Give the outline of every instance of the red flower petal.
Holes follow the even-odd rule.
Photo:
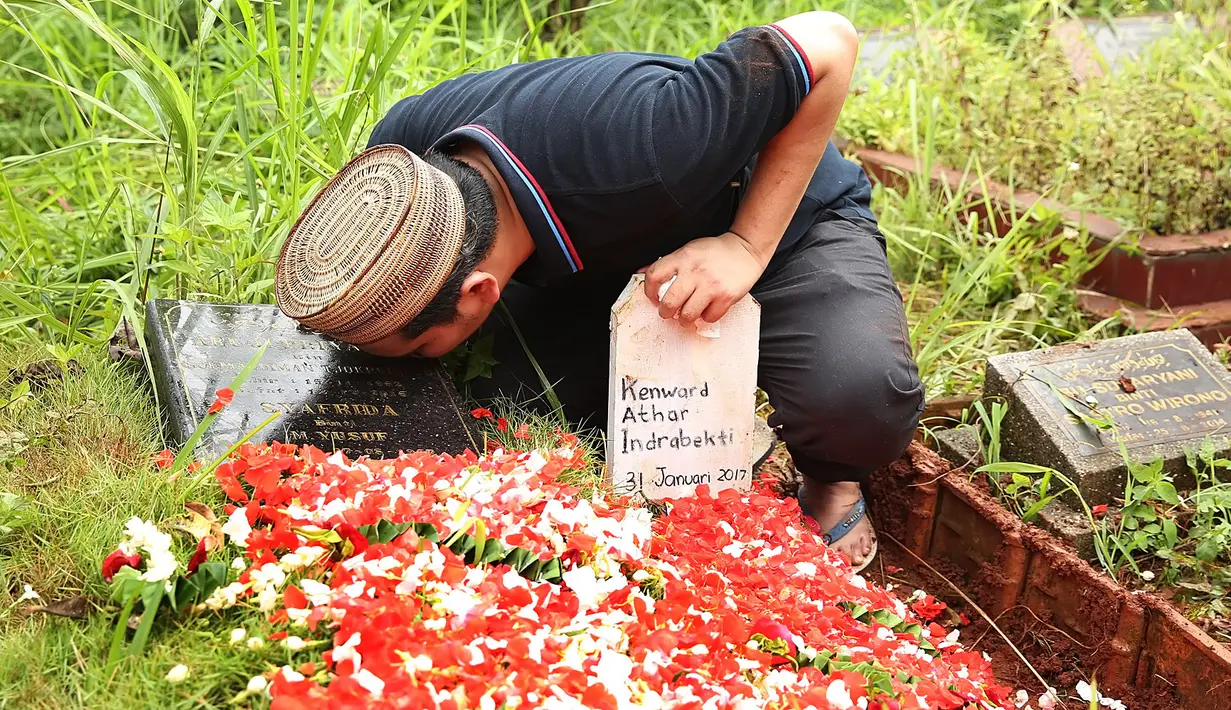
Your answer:
[[[514,438],[521,440],[528,440],[530,437],[528,424],[522,423],[518,428],[514,434]]]
[[[237,461],[228,461],[221,464],[215,469],[214,474],[227,497],[234,502],[245,503],[249,501],[249,497],[237,477],[237,469],[242,470]]]
[[[1101,504],[1092,507],[1091,512],[1094,517],[1101,517],[1107,514],[1108,508],[1108,504]]]
[[[936,600],[931,595],[927,595],[923,599],[913,602],[910,606],[913,611],[925,620],[931,621],[937,617],[948,606],[944,603]]]
[[[472,416],[477,419],[489,418],[493,418],[493,413],[487,408],[480,407],[472,410],[471,413]]]
[[[347,523],[342,523],[334,528],[337,533],[342,536],[344,540],[350,543],[353,549],[349,556],[360,554],[367,550],[369,542],[365,536],[355,527]]]
[[[234,396],[234,391],[230,388],[223,388],[216,391],[216,398],[207,411],[208,414],[216,414],[222,411],[222,409],[231,404]]]
[[[508,430],[508,422],[506,418],[501,417],[497,419],[497,430],[500,432],[504,432]]]
[[[125,555],[122,551],[117,549],[106,557],[102,565],[101,573],[104,580],[108,582],[112,581],[116,573],[123,567],[131,567],[135,569],[141,564],[141,556],[135,553],[131,555]]]
[[[782,624],[767,618],[763,617],[754,622],[751,630],[751,634],[760,634],[771,640],[777,639],[786,642],[788,648],[792,656],[796,655],[798,651],[791,634],[788,628]]]
[[[207,542],[208,538],[202,538],[198,543],[196,550],[190,559],[186,567],[186,577],[194,574],[202,563],[207,559],[208,553]]]
[[[154,462],[159,469],[168,469],[173,463],[176,455],[168,449],[165,449],[154,456]]]
[[[307,607],[308,603],[307,598],[299,588],[293,584],[289,584],[284,591],[284,604],[287,609],[303,609]]]

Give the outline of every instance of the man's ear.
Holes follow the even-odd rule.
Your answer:
[[[487,312],[500,300],[501,290],[499,281],[492,273],[476,270],[465,279],[461,287],[458,307],[458,311],[463,314],[478,314]]]

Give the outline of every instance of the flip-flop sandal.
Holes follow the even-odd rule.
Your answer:
[[[821,535],[826,545],[831,545],[852,531],[866,516],[867,508],[865,500],[861,497],[845,518]],[[856,566],[852,564],[853,571],[857,573],[861,572],[869,566],[878,552],[878,543],[874,534],[871,551],[860,565]],[[810,510],[803,508],[804,512],[810,516],[813,516]]]

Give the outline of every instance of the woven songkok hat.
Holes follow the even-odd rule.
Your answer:
[[[289,233],[276,266],[276,298],[282,312],[310,328],[351,344],[364,345],[385,338],[411,322],[437,294],[458,258],[465,231],[465,213],[461,193],[455,182],[402,146],[384,145],[364,151],[340,170],[313,199]]]

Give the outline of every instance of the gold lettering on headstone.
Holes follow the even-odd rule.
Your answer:
[[[1067,398],[1072,408],[1089,408],[1089,418],[1109,421],[1115,426],[1110,430],[1091,428],[1085,420],[1069,411],[1054,413],[1068,425],[1083,432],[1077,437],[1083,445],[1105,450],[1119,444],[1146,445],[1199,437],[1226,427],[1225,421],[1231,413],[1231,391],[1195,354],[1180,346],[1163,344],[1102,356],[1093,356],[1037,366],[1044,382],[1050,382],[1056,398]]]
[[[262,401],[259,405],[264,412],[269,413],[279,412],[293,414],[400,417],[400,415],[392,406],[385,404],[380,405],[368,403],[285,402],[269,401]]]

